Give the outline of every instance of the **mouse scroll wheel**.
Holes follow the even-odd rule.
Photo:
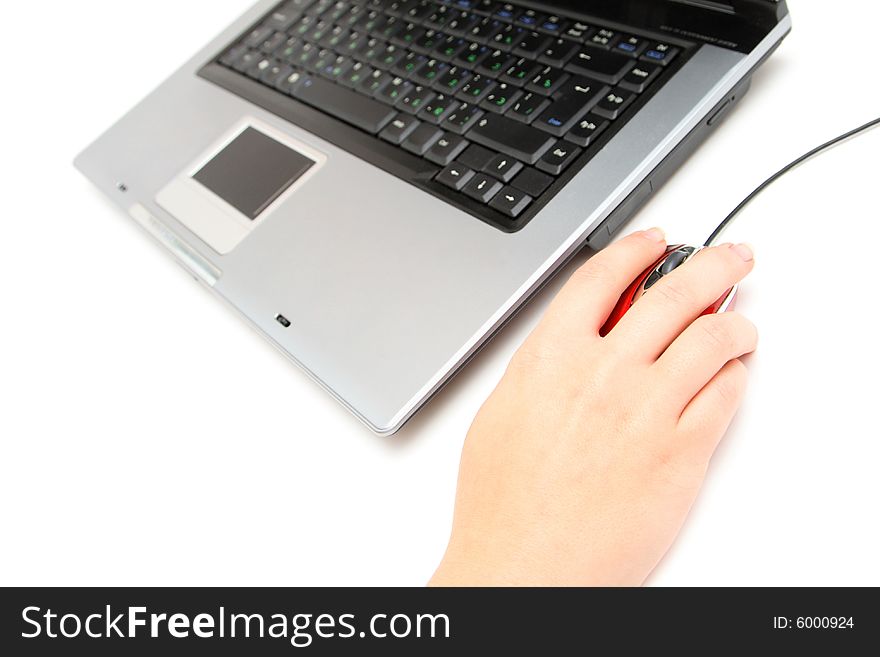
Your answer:
[[[694,251],[693,247],[685,247],[672,252],[660,266],[657,270],[661,276],[667,275],[683,264],[693,255]]]

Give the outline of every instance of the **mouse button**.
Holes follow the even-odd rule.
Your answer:
[[[670,273],[686,262],[694,252],[694,247],[682,247],[671,253],[669,255],[659,267],[657,270],[662,276]]]
[[[644,290],[648,290],[660,280],[664,276],[659,271],[655,269],[648,277],[645,282],[643,286]]]

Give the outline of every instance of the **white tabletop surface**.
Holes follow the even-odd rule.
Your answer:
[[[392,440],[374,437],[194,281],[71,167],[74,155],[249,5],[245,0],[104,2],[14,3],[4,9],[4,75],[2,171],[3,247],[0,256],[0,528],[0,584],[45,585],[423,585],[445,549],[461,445],[471,419],[567,273],[522,313],[429,407]],[[880,585],[878,370],[877,256],[880,251],[880,129],[796,171],[753,204],[729,236],[754,244],[759,266],[742,291],[740,306],[762,329],[761,350],[749,361],[753,380],[745,406],[715,458],[705,489],[677,543],[650,581],[657,585]],[[674,241],[700,241],[722,216],[768,174],[810,147],[880,114],[876,33],[880,10],[873,0],[793,2],[795,31],[754,80],[753,89],[734,113],[632,222],[632,229],[662,225]]]

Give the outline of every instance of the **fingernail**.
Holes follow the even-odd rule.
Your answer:
[[[739,255],[744,261],[749,262],[754,261],[754,256],[753,251],[749,245],[742,243],[740,244],[732,245],[731,249]]]
[[[654,228],[650,229],[643,232],[643,236],[652,241],[659,242],[657,243],[665,242],[665,233],[659,228]]]

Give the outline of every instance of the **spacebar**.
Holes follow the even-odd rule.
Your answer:
[[[396,115],[395,111],[385,105],[336,84],[317,78],[309,78],[292,90],[294,97],[335,117],[373,134],[378,133]]]
[[[482,145],[496,150],[530,164],[535,164],[557,140],[548,134],[525,124],[502,116],[491,115],[484,118],[466,134],[466,137]]]

